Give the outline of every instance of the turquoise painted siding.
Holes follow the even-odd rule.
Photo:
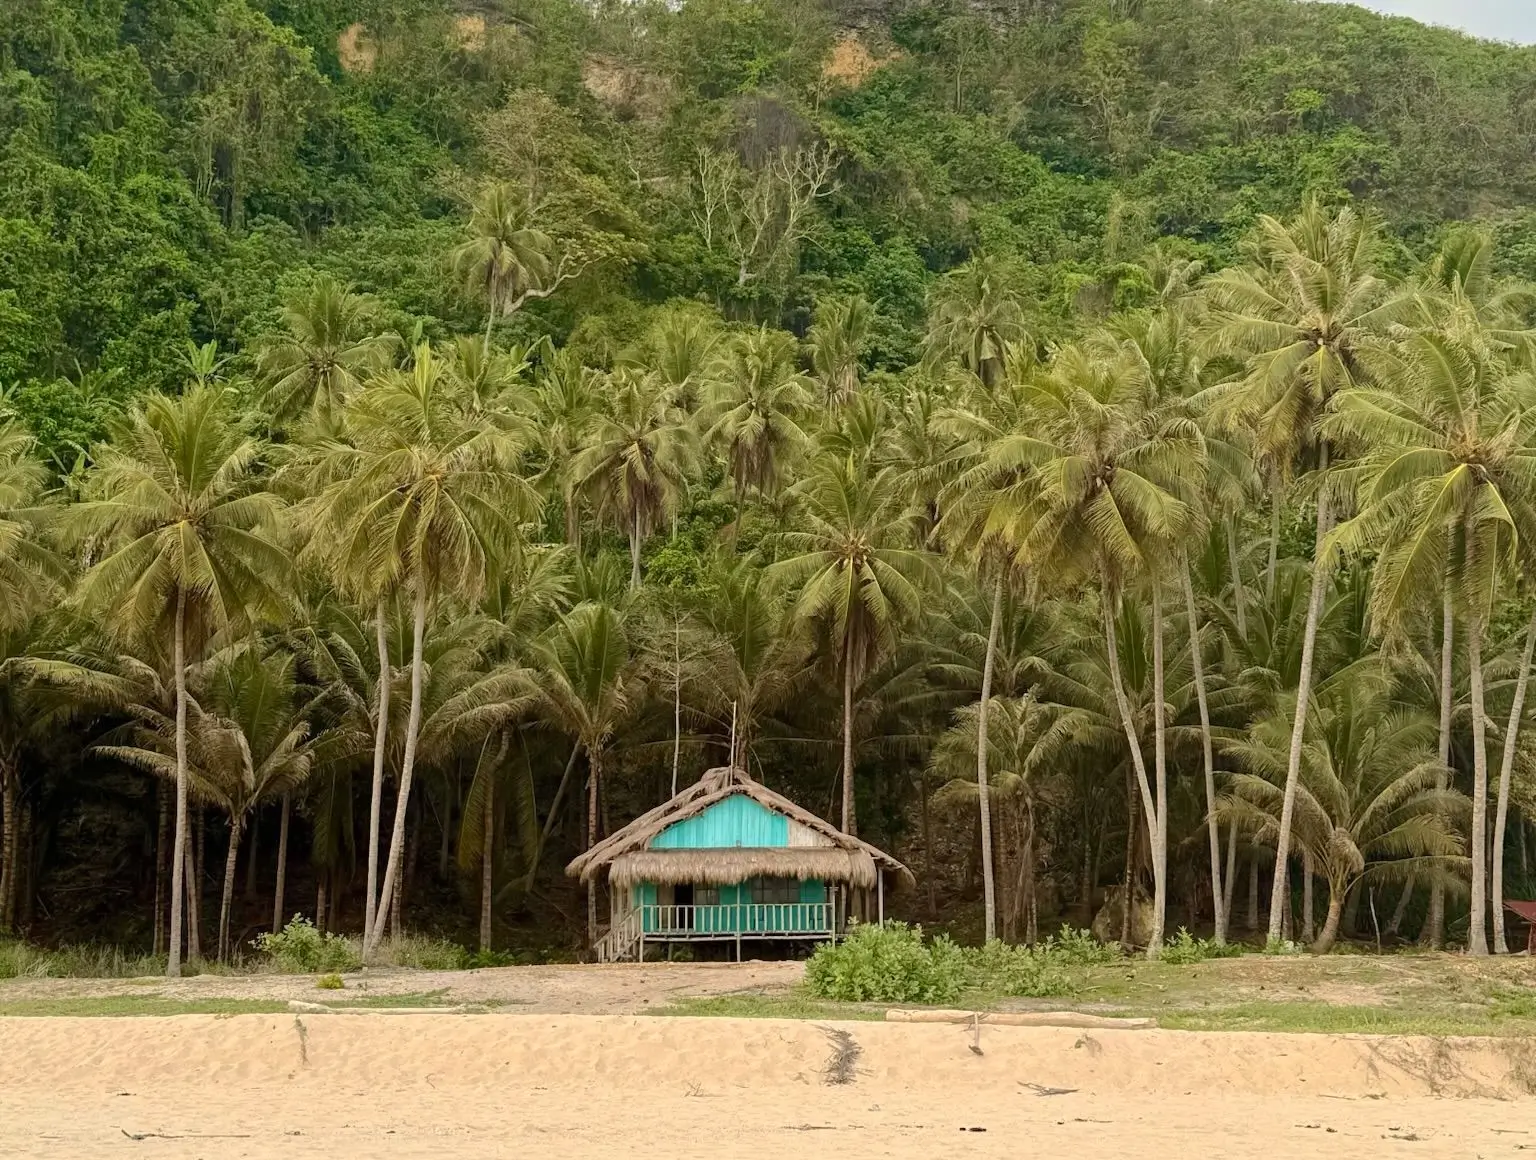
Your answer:
[[[718,904],[696,904],[688,916],[692,922],[691,931],[700,934],[730,934],[739,932],[748,935],[754,932],[777,933],[814,929],[809,912],[788,905],[768,904],[765,909],[752,898],[750,883],[718,886]],[[687,920],[676,911],[642,909],[642,922],[646,933],[686,934],[682,929],[662,930],[667,923]],[[632,887],[631,902],[638,907],[650,908],[659,905],[663,893],[655,884],[642,883]],[[818,879],[799,883],[799,898],[802,903],[821,903],[827,901],[826,884]],[[696,888],[696,898],[703,888]]]
[[[700,814],[674,824],[655,836],[648,845],[653,849],[695,849],[728,847],[784,847],[788,845],[788,819],[762,806],[748,797],[738,794],[715,803]]]

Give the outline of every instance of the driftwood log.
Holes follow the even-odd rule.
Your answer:
[[[1148,1018],[1107,1017],[1078,1012],[975,1012],[956,1010],[915,1009],[888,1009],[884,1015],[887,1022],[1009,1026],[1136,1030],[1156,1027],[1155,1021]]]

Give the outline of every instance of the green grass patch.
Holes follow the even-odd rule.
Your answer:
[[[1528,1036],[1536,1034],[1536,1017],[1508,1014],[1492,1004],[1481,1010],[1434,1010],[1342,1005],[1322,1002],[1252,1002],[1198,1011],[1188,1010],[1126,1011],[1127,1015],[1151,1015],[1163,1028],[1199,1031],[1248,1031],[1312,1033],[1456,1036]]]
[[[0,997],[0,1016],[41,1017],[134,1017],[200,1014],[207,1015],[268,1014],[288,1011],[286,1002],[281,1000],[217,998],[183,1000],[150,995],[114,995],[6,1000]]]

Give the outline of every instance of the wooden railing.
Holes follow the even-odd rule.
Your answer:
[[[635,911],[640,917],[640,926],[646,936],[667,937],[708,936],[781,937],[830,935],[833,931],[833,907],[827,902],[807,903],[799,902],[702,905],[643,905]]]
[[[638,911],[632,910],[611,927],[598,941],[594,949],[597,961],[601,963],[622,961],[631,957],[640,942],[642,934],[641,916]]]

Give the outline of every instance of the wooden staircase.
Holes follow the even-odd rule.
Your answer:
[[[621,962],[636,957],[642,939],[643,929],[641,913],[638,908],[628,912],[597,941],[594,948],[597,963]]]

